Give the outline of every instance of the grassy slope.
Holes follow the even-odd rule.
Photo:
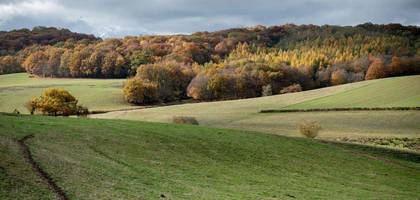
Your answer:
[[[57,87],[66,89],[79,99],[80,103],[92,110],[112,110],[132,107],[124,101],[122,94],[122,85],[123,79],[74,79],[36,78],[29,78],[26,73],[21,73],[17,74],[0,75],[0,112],[11,112],[16,108],[22,112],[27,113],[27,110],[23,106],[30,98],[39,96],[44,89],[50,87]]]
[[[286,107],[288,109],[297,109],[320,108],[338,108],[361,107],[413,107],[420,106],[420,76],[409,76],[407,77],[400,77],[384,79],[380,81],[347,91],[299,103]]]
[[[5,130],[6,128],[4,124],[6,123],[3,116],[1,116],[0,133],[1,136],[0,141],[0,199],[52,199],[54,196],[47,187],[40,183],[40,179],[34,174],[30,166],[26,164],[22,155],[21,154],[19,147],[14,139],[15,135],[4,135],[10,132]]]
[[[193,116],[197,118],[201,124],[208,126],[252,130],[292,136],[299,136],[295,125],[304,120],[316,120],[320,122],[323,128],[321,135],[322,138],[373,136],[397,136],[418,137],[420,133],[420,112],[414,111],[368,111],[300,113],[289,113],[261,114],[257,113],[263,109],[303,108],[307,104],[316,105],[310,102],[322,102],[323,107],[345,107],[353,105],[363,107],[406,106],[420,106],[420,76],[410,76],[367,81],[290,94],[239,100],[192,104],[188,104],[131,111],[114,112],[92,116],[100,118],[111,118],[165,122],[171,122],[172,116],[178,115]]]
[[[2,170],[0,176],[0,199],[16,199],[16,194],[23,199],[43,199],[51,196],[28,171],[17,151],[13,140],[33,133],[35,137],[27,142],[39,162],[68,194],[72,199],[157,199],[162,194],[171,199],[289,199],[293,196],[299,199],[414,199],[418,198],[420,167],[418,160],[406,160],[383,154],[373,153],[371,149],[361,149],[322,143],[313,140],[293,138],[247,132],[190,126],[124,121],[44,117],[36,116],[6,116],[0,114],[0,166]]]

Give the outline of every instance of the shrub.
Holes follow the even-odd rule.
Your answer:
[[[301,134],[308,138],[313,138],[317,137],[318,133],[321,129],[321,127],[318,122],[314,121],[305,121],[299,124],[299,130]]]
[[[172,120],[174,122],[172,123],[180,124],[184,124],[199,125],[199,124],[198,120],[194,117],[180,116],[174,116]]]
[[[291,85],[282,89],[280,92],[280,94],[291,93],[299,92],[302,91],[302,86],[301,88],[300,84],[294,84],[292,85]]]
[[[34,98],[29,101],[24,106],[29,110],[32,115],[36,112],[39,112],[43,114],[58,116],[59,115],[65,116],[72,115],[77,115],[82,114],[84,115],[88,113],[88,109],[79,105],[78,104],[78,100],[67,91],[63,89],[51,88],[47,88],[42,94],[39,98]]]

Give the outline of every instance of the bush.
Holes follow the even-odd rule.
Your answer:
[[[51,115],[56,116],[60,115],[64,116],[75,115],[84,115],[88,114],[88,109],[79,105],[78,104],[78,100],[67,91],[63,89],[51,88],[47,88],[49,89],[44,90],[43,94],[38,98],[34,98],[27,102],[25,106],[29,111],[32,114],[39,112],[43,114]]]
[[[174,122],[172,123],[180,124],[184,124],[199,125],[199,124],[198,120],[194,117],[180,116],[174,116],[172,120]]]
[[[299,92],[302,91],[302,86],[301,88],[300,84],[294,84],[292,85],[291,85],[282,89],[280,92],[280,94],[291,93]]]
[[[321,129],[321,127],[318,122],[314,121],[305,121],[299,124],[299,130],[301,134],[308,138],[313,138],[317,137],[318,133]]]

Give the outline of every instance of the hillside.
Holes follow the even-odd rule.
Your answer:
[[[97,118],[123,119],[164,122],[171,122],[172,116],[192,116],[197,118],[200,124],[208,126],[241,129],[258,131],[291,136],[298,136],[296,125],[303,120],[318,120],[324,128],[320,137],[326,138],[349,137],[384,136],[418,137],[420,128],[420,112],[416,111],[353,111],[331,112],[295,113],[284,114],[280,113],[262,114],[258,112],[265,109],[306,108],[300,105],[313,105],[323,107],[377,107],[400,106],[420,106],[420,98],[419,94],[420,88],[420,76],[407,76],[354,83],[320,89],[288,94],[248,99],[191,104],[187,104],[139,110],[113,112],[91,116]],[[315,104],[310,102],[320,102]]]
[[[122,79],[71,79],[33,78],[29,78],[27,73],[21,73],[17,74],[0,75],[0,112],[11,112],[16,108],[22,113],[28,113],[24,106],[25,102],[29,101],[33,97],[39,96],[45,88],[52,87],[64,88],[64,89],[68,90],[77,97],[82,105],[86,106],[91,110],[113,110],[127,108],[136,108],[124,101],[121,88],[124,80]]]
[[[398,152],[347,145],[336,145],[305,139],[292,138],[248,132],[190,126],[124,121],[45,117],[41,116],[11,116],[0,114],[0,199],[47,199],[54,196],[33,173],[23,159],[16,140],[30,134],[35,136],[26,141],[34,158],[65,192],[70,199],[156,199],[164,197],[171,199],[361,199],[414,199],[418,197],[420,164],[418,156],[400,157]]]
[[[299,109],[322,108],[343,108],[366,107],[416,107],[420,106],[420,76],[411,76],[407,77],[400,77],[384,79],[373,83],[367,84],[363,87],[355,88],[351,90],[330,95],[323,97],[294,104],[286,107],[286,109]]]
[[[100,39],[92,35],[85,34],[72,32],[67,29],[61,29],[53,27],[35,27],[31,30],[27,29],[20,29],[8,31],[0,31],[0,56],[9,54],[13,54],[23,49],[32,45],[55,45],[58,43],[63,43],[69,40],[76,41],[83,40],[92,41],[96,41]]]

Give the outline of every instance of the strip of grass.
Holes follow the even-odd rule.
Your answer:
[[[418,195],[420,173],[420,163],[413,159],[408,159],[375,152],[368,148],[362,149],[319,142],[315,140],[292,138],[249,132],[181,125],[112,120],[103,120],[32,116],[12,116],[0,115],[0,141],[9,141],[32,133],[35,137],[27,141],[35,158],[66,192],[73,199],[157,199],[162,195],[171,199],[286,199],[295,197],[299,199],[416,199]],[[4,158],[15,159],[7,163],[22,162],[16,151],[2,151],[0,166],[7,171],[13,170],[18,171],[13,165],[4,165]],[[18,191],[23,189],[8,182],[15,182],[22,175],[18,174],[4,178],[8,188]],[[0,198],[11,196],[4,191],[0,190]],[[48,194],[38,193],[40,199],[49,197]],[[23,192],[22,197],[31,198],[31,193]],[[7,147],[1,142],[1,150]]]
[[[420,76],[407,76],[403,77],[399,77],[382,79],[374,81],[362,87],[315,99],[302,102],[285,107],[285,109],[303,109],[326,108],[347,108],[370,107],[416,107],[420,106]]]
[[[416,110],[420,110],[420,107],[387,107],[383,108],[373,107],[355,107],[353,108],[322,108],[302,109],[283,109],[275,110],[273,109],[261,110],[260,113],[281,113],[300,112],[320,112],[339,111],[387,111],[392,110],[401,111]]]

